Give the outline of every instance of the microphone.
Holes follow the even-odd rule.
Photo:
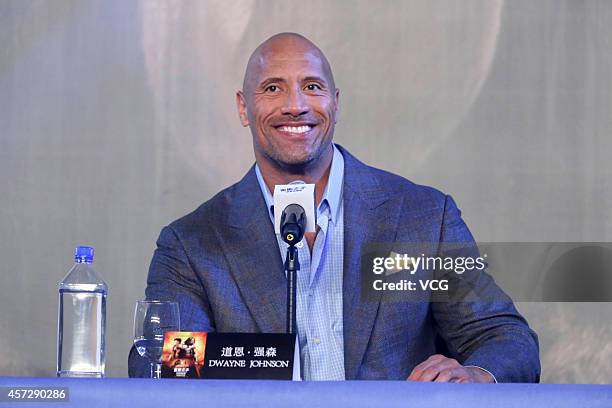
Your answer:
[[[288,205],[282,212],[280,224],[281,237],[288,245],[294,245],[302,240],[306,229],[306,214],[304,209],[301,205],[293,203]]]
[[[315,185],[297,181],[286,185],[276,185],[274,192],[274,229],[276,234],[280,234],[284,242],[288,244],[284,267],[287,274],[287,299],[286,332],[290,334],[296,334],[297,272],[301,269],[298,257],[299,252],[296,244],[302,241],[305,232],[315,232],[316,219],[315,204]]]
[[[290,245],[298,244],[303,238],[305,232],[316,232],[315,190],[315,184],[306,184],[301,181],[295,181],[289,184],[275,186],[273,198],[274,214],[274,228],[275,234],[280,234],[284,242]]]

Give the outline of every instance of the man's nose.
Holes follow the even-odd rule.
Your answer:
[[[283,105],[281,108],[281,113],[285,115],[289,115],[297,117],[305,114],[309,112],[309,108],[306,102],[306,98],[301,89],[296,90],[291,90],[288,92]]]

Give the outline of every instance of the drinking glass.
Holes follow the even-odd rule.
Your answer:
[[[162,352],[165,333],[169,331],[180,331],[180,323],[179,306],[177,302],[170,301],[148,300],[136,301],[134,320],[134,342],[136,349],[141,356],[147,358],[151,366],[150,378],[160,378],[161,372],[161,366]]]

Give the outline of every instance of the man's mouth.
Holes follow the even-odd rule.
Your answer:
[[[310,131],[314,128],[315,125],[312,125],[309,124],[305,125],[301,125],[297,126],[289,125],[282,125],[275,128],[280,132],[290,134],[304,134]]]

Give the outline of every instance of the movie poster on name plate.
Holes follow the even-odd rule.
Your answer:
[[[198,379],[202,377],[202,368],[204,365],[204,360],[206,345],[207,333],[203,332],[179,332],[174,331],[165,333],[164,344],[162,354],[162,367],[161,378],[181,378]]]

